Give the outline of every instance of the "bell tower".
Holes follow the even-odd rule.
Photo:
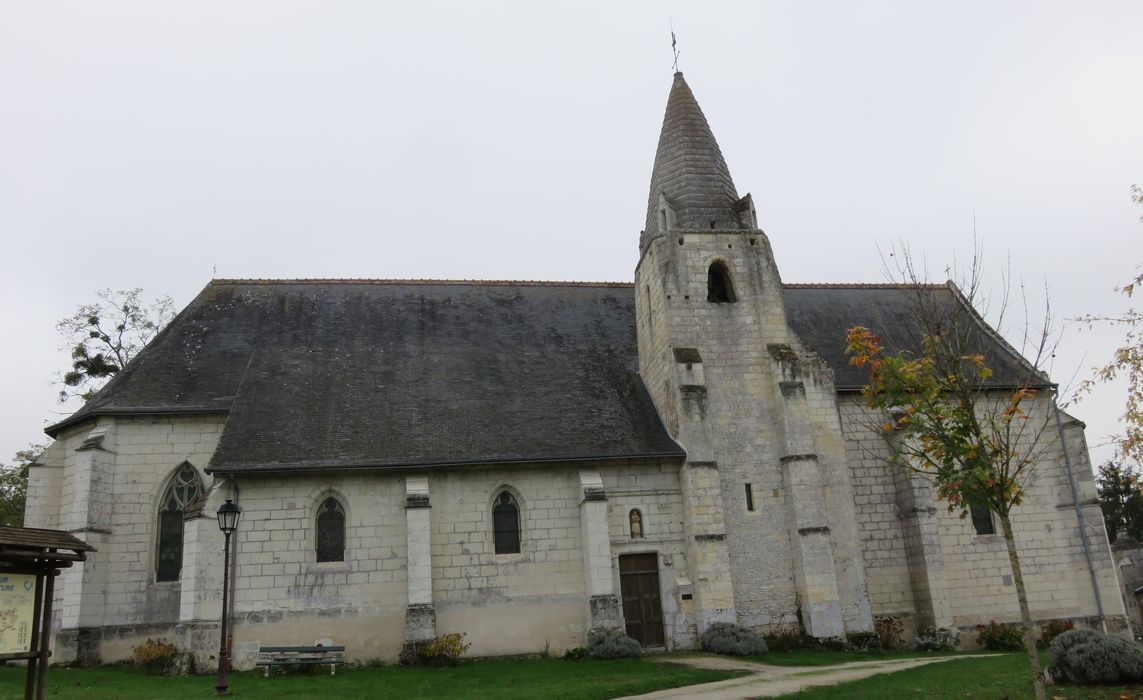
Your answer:
[[[806,632],[821,639],[873,628],[832,371],[787,326],[781,281],[768,239],[759,226],[752,196],[739,197],[726,163],[706,119],[682,73],[675,73],[653,168],[645,228],[640,235],[640,260],[636,269],[636,307],[640,373],[668,429],[688,453],[680,475],[686,511],[687,573],[694,585],[694,612],[699,634],[713,622],[726,621],[757,628],[802,625]]]

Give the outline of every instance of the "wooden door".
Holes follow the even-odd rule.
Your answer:
[[[665,644],[659,582],[657,553],[621,555],[619,559],[621,590],[627,635],[637,640],[644,646],[661,646]]]

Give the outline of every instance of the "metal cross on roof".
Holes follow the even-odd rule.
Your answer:
[[[680,52],[677,48],[677,41],[673,26],[673,20],[669,20],[671,24],[672,49],[674,58],[673,70],[678,73],[678,60]]]

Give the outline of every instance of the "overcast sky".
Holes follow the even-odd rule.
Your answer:
[[[1039,305],[1045,284],[1063,337],[1053,373],[1062,384],[1108,358],[1122,332],[1082,330],[1063,319],[1127,308],[1113,288],[1129,279],[1143,260],[1143,208],[1130,202],[1129,185],[1143,182],[1143,2],[930,2],[566,3],[186,2],[7,2],[0,3],[0,323],[8,335],[1,345],[0,460],[43,436],[41,428],[75,409],[56,405],[52,378],[69,362],[53,324],[105,287],[171,295],[181,308],[214,276],[228,278],[429,278],[632,281],[655,147],[671,79],[670,20],[678,35],[683,69],[720,142],[740,194],[751,192],[786,282],[884,282],[879,251],[904,240],[942,282],[947,266],[971,256],[974,220],[992,286],[1006,266]],[[1125,389],[1110,385],[1072,410],[1088,423],[1091,443],[1116,430]]]

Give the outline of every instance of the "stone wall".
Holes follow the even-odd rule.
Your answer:
[[[350,472],[330,475],[246,476],[220,483],[205,479],[210,494],[201,515],[185,520],[183,578],[178,582],[155,583],[158,499],[173,470],[185,461],[199,467],[207,463],[223,424],[218,417],[108,418],[62,435],[32,472],[27,522],[38,527],[66,527],[99,547],[87,563],[66,571],[57,590],[57,659],[95,663],[129,659],[132,647],[148,637],[165,636],[194,652],[201,669],[214,663],[221,595],[222,539],[212,514],[224,497],[232,497],[244,510],[234,542],[233,597],[235,660],[240,668],[251,665],[258,646],[334,640],[347,644],[352,659],[394,658],[405,640],[410,593],[406,563],[409,546],[407,486],[414,478],[425,483],[429,517],[426,539],[431,564],[427,595],[436,616],[429,629],[466,632],[474,655],[527,653],[581,646],[592,623],[621,625],[616,558],[621,552],[660,552],[669,645],[693,639],[693,622],[681,608],[673,566],[686,566],[682,537],[683,519],[676,464],[637,461],[575,468],[536,465],[461,469],[421,474]],[[316,507],[331,495],[346,509],[344,562],[316,562]],[[493,497],[505,488],[514,493],[521,509],[522,546],[520,554],[493,553],[491,512]],[[584,478],[613,495],[593,517],[585,496]],[[633,541],[625,529],[629,509],[638,507],[645,516],[645,537]],[[599,532],[593,557],[584,557],[583,536]],[[602,567],[588,595],[585,569]]]
[[[1005,544],[997,521],[995,534],[977,535],[970,519],[948,512],[946,503],[934,500],[928,484],[921,479],[929,501],[922,503],[914,492],[916,478],[902,475],[903,468],[888,463],[889,448],[876,428],[882,419],[865,409],[858,395],[845,395],[840,402],[849,446],[849,455],[874,615],[903,617],[911,631],[914,626],[943,626],[967,629],[990,620],[1019,621],[1019,611]],[[1050,397],[1037,398],[1030,413],[1024,444],[1030,444],[1034,433],[1040,434],[1033,449],[1039,460],[1026,481],[1026,499],[1011,515],[1033,618],[1038,621],[1065,618],[1122,630],[1125,617],[1096,495],[1081,424],[1064,414],[1061,421],[1095,574],[1095,585],[1084,549],[1060,434],[1055,422]],[[1094,588],[1098,587],[1105,620],[1100,620]],[[933,520],[931,530],[916,526],[916,518]],[[920,513],[910,512],[920,502]]]
[[[350,658],[393,660],[404,642],[406,603],[411,600],[406,582],[406,482],[415,477],[407,474],[348,473],[331,475],[238,479],[244,522],[238,537],[235,646],[237,664],[248,665],[259,644],[298,644],[324,639],[347,645]],[[591,618],[587,603],[581,512],[584,498],[579,469],[523,464],[509,468],[467,468],[430,473],[427,479],[431,549],[431,599],[437,633],[464,632],[472,646],[470,655],[538,653],[546,647],[555,652],[583,644]],[[667,563],[681,555],[682,516],[675,465],[635,462],[626,465],[598,467],[608,502],[606,527],[614,547],[603,554],[608,570],[606,596],[619,591],[615,556],[630,551],[659,551]],[[315,551],[315,508],[330,494],[340,499],[347,513],[345,562],[317,563]],[[492,533],[492,508],[495,497],[506,488],[520,505],[521,551],[517,554],[495,554]],[[647,514],[646,537],[634,543],[622,529],[628,512],[634,506]],[[692,625],[676,610],[668,637],[687,639]],[[675,579],[664,565],[664,599],[677,600]]]
[[[234,634],[237,665],[248,667],[261,644],[345,643],[353,660],[394,659],[414,623],[423,634],[466,632],[474,655],[555,652],[583,644],[588,628],[623,624],[618,556],[656,553],[667,648],[691,648],[703,624],[728,611],[747,624],[766,629],[794,622],[799,603],[804,616],[830,616],[847,632],[859,629],[870,613],[965,628],[988,619],[1015,620],[1018,611],[1001,537],[977,535],[920,484],[885,464],[886,444],[867,428],[872,417],[851,394],[834,403],[831,383],[789,336],[791,351],[756,350],[697,347],[704,361],[677,362],[669,345],[666,383],[677,391],[661,397],[689,453],[685,460],[636,460],[566,466],[535,464],[412,472],[361,472],[204,479],[210,493],[201,515],[186,519],[182,581],[155,583],[158,499],[173,471],[185,461],[201,470],[219,438],[221,416],[103,419],[64,433],[30,472],[28,525],[66,528],[99,548],[87,562],[65,571],[56,596],[57,661],[109,662],[129,658],[134,644],[162,635],[195,652],[200,669],[210,667],[217,648],[223,542],[212,513],[229,496],[244,510],[234,545]],[[1013,518],[1035,618],[1100,622],[1060,442],[1054,423],[1044,435],[1042,460]],[[1064,415],[1064,429],[1107,626],[1122,627],[1124,611],[1098,507],[1080,424]],[[316,562],[316,508],[329,495],[338,498],[346,513],[345,561]],[[522,542],[520,554],[493,553],[492,500],[505,488],[520,503]],[[701,306],[676,312],[717,334],[718,321],[704,316],[739,312]],[[782,412],[737,392],[753,388],[784,406]],[[407,565],[412,551],[427,553],[428,568]],[[631,535],[631,509],[640,510],[642,537]],[[1046,398],[1038,404],[1039,420],[1049,416]],[[751,484],[753,510],[746,504],[745,483]],[[680,387],[704,388],[687,399]]]
[[[1143,583],[1143,543],[1137,542],[1122,533],[1112,547],[1113,554],[1119,574],[1120,590],[1129,619],[1136,634],[1143,633]],[[1140,594],[1135,594],[1138,589]]]

